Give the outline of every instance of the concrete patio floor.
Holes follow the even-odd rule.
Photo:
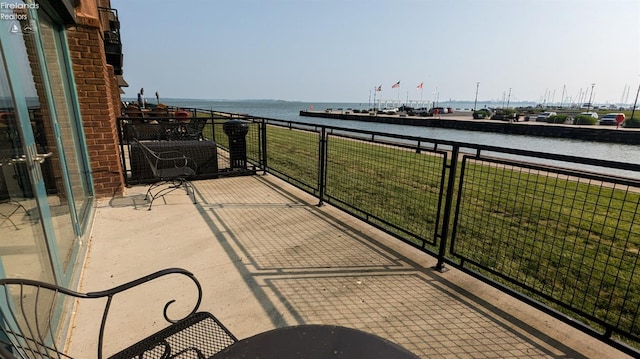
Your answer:
[[[396,342],[423,358],[626,358],[625,354],[454,269],[441,273],[432,269],[435,259],[364,223],[328,205],[317,207],[316,199],[270,175],[226,178],[193,182],[199,203],[193,205],[183,191],[176,191],[155,202],[151,211],[147,210],[143,186],[128,188],[125,196],[98,202],[88,255],[81,278],[81,291],[96,291],[112,287],[164,268],[181,267],[194,273],[203,286],[204,296],[200,310],[212,312],[240,339],[277,327],[315,323],[340,325],[364,330]],[[110,354],[166,326],[162,316],[162,307],[169,299],[177,299],[176,304],[193,301],[195,291],[188,281],[178,278],[163,278],[115,301],[105,337],[105,353]],[[83,358],[94,357],[100,314],[90,304],[80,303],[73,320],[69,344],[71,354]]]

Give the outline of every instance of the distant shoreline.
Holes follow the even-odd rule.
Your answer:
[[[342,104],[346,107],[357,105],[363,108],[374,107],[373,101],[317,101],[295,100],[269,99],[216,99],[194,98],[176,98],[170,97],[164,98],[160,97],[160,102],[167,104],[174,102],[238,102],[269,103],[285,103],[315,105],[321,106],[325,104]],[[507,107],[507,103],[495,100],[479,100],[474,102],[473,100],[447,100],[436,102],[437,107],[451,107],[455,109],[460,109],[473,110],[473,108],[479,109],[487,107],[496,108],[502,108]],[[547,103],[543,104],[538,102],[525,100],[526,101],[512,101],[508,102],[508,107],[512,108],[521,107],[568,107],[569,104],[553,103]],[[594,103],[594,107],[604,108],[608,108],[613,105],[619,107],[631,108],[633,104],[629,103],[622,104],[600,103]],[[410,99],[407,105],[424,104],[425,107],[431,107],[434,101]],[[382,107],[388,105],[397,107],[399,101],[395,100],[375,100]],[[135,102],[138,98],[129,96],[120,98],[124,101]],[[146,98],[148,102],[153,103],[157,102],[154,96]],[[401,101],[402,104],[407,101]]]

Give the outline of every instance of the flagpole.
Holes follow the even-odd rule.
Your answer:
[[[376,97],[377,89],[378,88],[374,87],[374,99],[373,106],[372,110],[374,111],[375,114],[375,109]]]
[[[436,107],[436,100],[437,86],[433,92],[433,103],[431,107],[434,108]]]

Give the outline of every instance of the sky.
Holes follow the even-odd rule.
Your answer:
[[[469,101],[480,101],[501,100],[509,95],[511,101],[562,102],[592,99],[593,103],[633,103],[640,84],[640,0],[216,0],[111,0],[111,6],[119,11],[124,56],[124,77],[129,84],[124,97],[135,97],[141,87],[148,98],[158,91],[161,98],[221,99],[226,100],[261,99],[314,102],[366,102],[372,97],[390,100],[427,100],[431,99]],[[399,81],[401,86],[392,88]]]

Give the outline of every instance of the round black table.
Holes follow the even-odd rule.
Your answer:
[[[213,356],[216,359],[230,358],[273,359],[292,359],[359,358],[373,359],[377,358],[391,359],[396,358],[401,359],[408,358],[415,359],[419,357],[399,345],[378,336],[355,329],[330,325],[301,325],[274,329],[239,341]]]

